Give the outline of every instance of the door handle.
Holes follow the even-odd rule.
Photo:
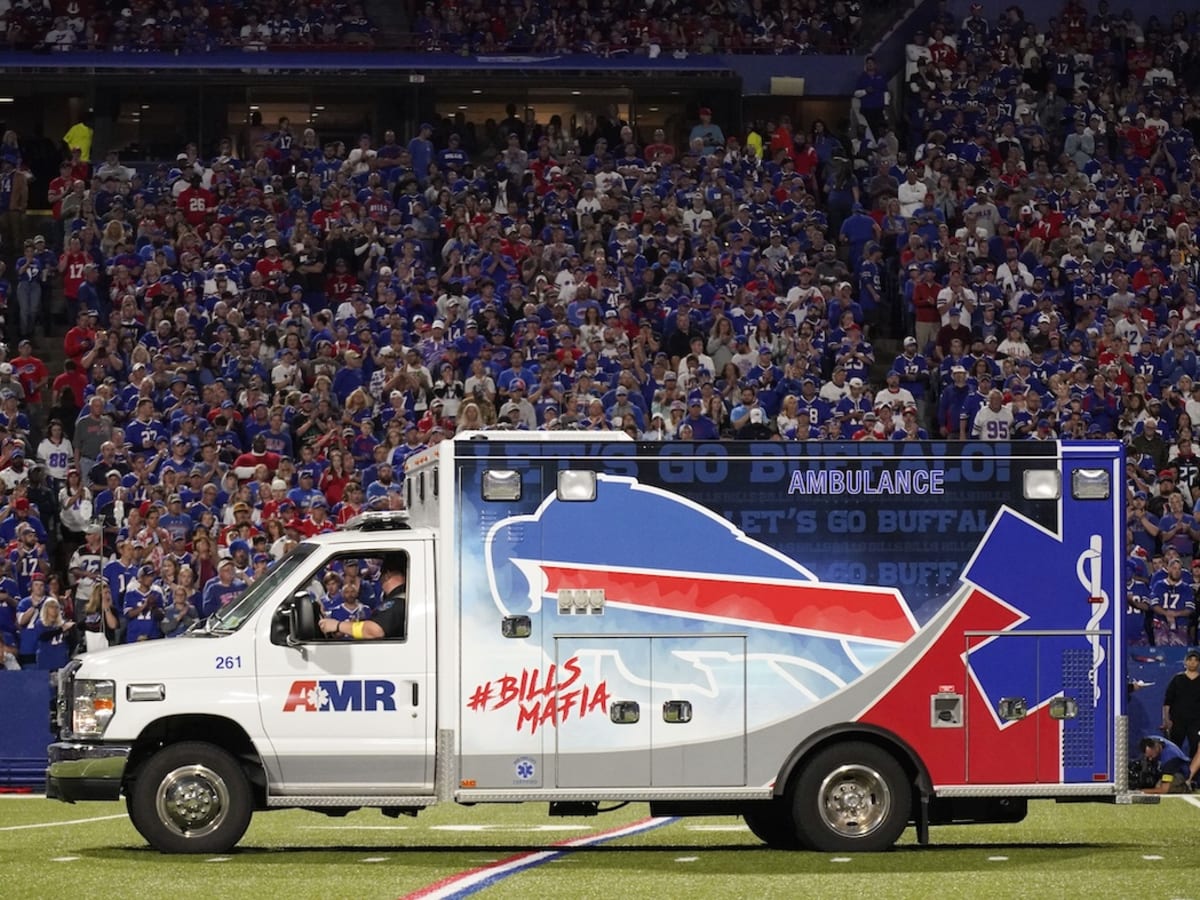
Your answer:
[[[419,704],[419,686],[417,682],[413,682],[411,686],[411,705],[416,708]]]

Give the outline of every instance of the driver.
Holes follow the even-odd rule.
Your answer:
[[[379,582],[382,596],[371,618],[361,621],[341,620],[325,616],[318,621],[320,631],[325,635],[342,634],[356,640],[386,638],[403,640],[406,635],[407,612],[405,562],[403,554],[389,554],[383,558]]]

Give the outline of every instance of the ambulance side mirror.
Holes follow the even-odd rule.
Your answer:
[[[272,622],[272,642],[300,649],[305,644],[314,640],[317,635],[317,626],[314,602],[307,590],[301,590],[296,592],[289,600],[280,605]]]

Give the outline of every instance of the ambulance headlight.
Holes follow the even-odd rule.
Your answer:
[[[1030,500],[1056,500],[1060,497],[1061,489],[1061,480],[1059,470],[1029,470],[1024,472],[1024,498]]]
[[[72,721],[71,730],[75,737],[102,737],[115,710],[115,683],[108,680],[79,680],[73,684]]]
[[[596,497],[596,472],[588,470],[566,470],[558,472],[557,498],[563,501],[586,502],[594,501]]]
[[[1110,484],[1110,475],[1108,469],[1075,469],[1072,474],[1072,496],[1077,499],[1108,499],[1111,493]]]

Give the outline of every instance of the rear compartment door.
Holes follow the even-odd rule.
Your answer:
[[[1097,690],[1097,676],[1104,677],[1106,663],[1112,659],[1113,635],[1110,631],[968,632],[967,637],[966,781],[970,784],[1081,784],[1111,781],[1114,774],[1112,704],[1104,691]],[[989,693],[971,673],[969,661],[972,654],[996,642],[990,651],[1003,654],[1009,672],[1002,688]]]

